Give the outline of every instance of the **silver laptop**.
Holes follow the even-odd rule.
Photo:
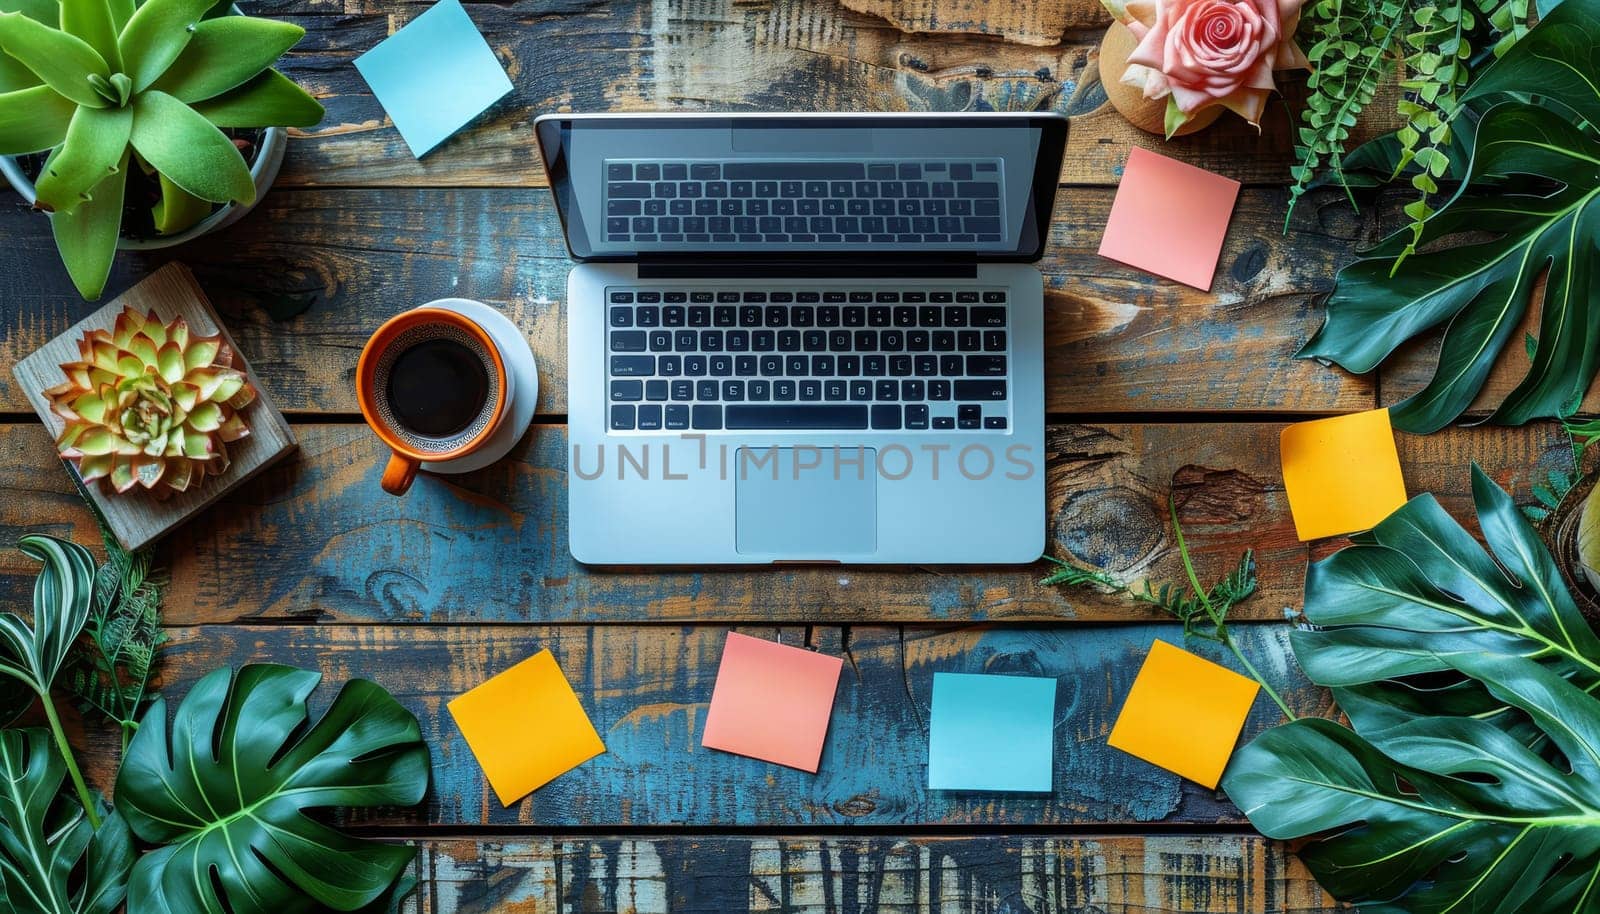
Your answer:
[[[1033,266],[1045,245],[1068,125],[1058,115],[984,113],[951,115],[548,115],[534,125],[575,268],[568,282],[570,547],[575,559],[595,564],[821,563],[1024,563],[1042,554],[1045,530],[1042,278]]]

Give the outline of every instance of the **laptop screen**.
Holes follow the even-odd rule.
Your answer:
[[[1055,115],[610,115],[541,117],[535,126],[571,252],[579,259],[624,260],[645,256],[758,253],[770,258],[931,257],[974,253],[979,259],[1032,260],[1041,255],[1065,141],[1066,121]]]

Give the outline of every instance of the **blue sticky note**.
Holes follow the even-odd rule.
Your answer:
[[[356,59],[354,63],[416,157],[420,158],[511,91],[512,85],[500,63],[458,0],[441,0],[377,46]]]
[[[1047,792],[1052,790],[1054,708],[1057,683],[1052,678],[944,673],[935,673],[930,720],[929,788],[948,790]]]

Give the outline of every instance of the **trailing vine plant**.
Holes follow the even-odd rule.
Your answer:
[[[1412,233],[1411,251],[1420,238],[1422,223],[1434,211],[1428,199],[1439,191],[1438,181],[1465,162],[1453,162],[1450,153],[1454,116],[1461,106],[1460,92],[1467,84],[1473,63],[1486,55],[1498,57],[1527,32],[1531,0],[1310,0],[1302,10],[1302,27],[1312,38],[1307,54],[1312,66],[1308,97],[1297,133],[1297,164],[1291,169],[1290,214],[1299,198],[1324,174],[1350,192],[1344,171],[1346,143],[1361,114],[1399,69],[1401,95],[1396,108],[1403,123],[1395,135],[1398,147],[1391,179],[1408,172],[1419,196],[1405,207]]]

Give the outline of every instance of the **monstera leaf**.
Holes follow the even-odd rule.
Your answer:
[[[1310,567],[1304,609],[1310,626],[1293,634],[1294,654],[1312,681],[1331,686],[1352,727],[1306,718],[1269,730],[1233,757],[1222,786],[1262,833],[1277,839],[1308,839],[1299,851],[1322,886],[1337,897],[1381,913],[1467,911],[1524,914],[1600,911],[1600,699],[1600,643],[1578,613],[1548,552],[1505,493],[1474,466],[1473,491],[1486,550],[1427,495],[1414,499],[1350,547]]]
[[[1541,276],[1545,277],[1540,327],[1526,376],[1495,410],[1490,421],[1511,424],[1573,412],[1600,367],[1600,302],[1594,267],[1600,251],[1600,35],[1600,0],[1566,0],[1483,74],[1462,96],[1475,107],[1530,91],[1549,92],[1532,102],[1517,98],[1489,108],[1478,124],[1465,179],[1451,200],[1424,223],[1418,253],[1404,256],[1412,237],[1409,229],[1395,233],[1340,272],[1321,328],[1299,353],[1362,373],[1373,370],[1403,342],[1447,322],[1435,375],[1422,390],[1393,408],[1395,425],[1418,434],[1436,431],[1460,416],[1479,393],[1498,355],[1514,338]]]
[[[50,735],[43,729],[0,730],[0,909],[15,914],[111,914],[121,904],[135,853],[127,827],[119,816],[112,814],[95,830],[82,809],[60,795],[66,766],[50,744]]]
[[[190,914],[285,914],[324,909],[356,911],[382,898],[414,858],[415,848],[354,839],[312,817],[313,809],[415,804],[425,795],[430,763],[416,718],[375,682],[355,679],[345,685],[321,719],[308,727],[307,701],[321,674],[277,665],[247,665],[236,673],[222,668],[202,679],[180,704],[169,730],[164,700],[153,703],[131,744],[117,780],[116,805],[137,837],[161,846],[139,859],[128,889],[129,911],[169,911]]]

